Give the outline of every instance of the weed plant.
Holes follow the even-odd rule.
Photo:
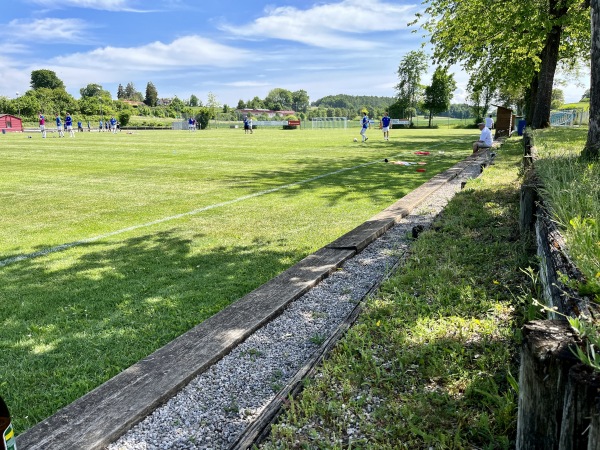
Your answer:
[[[368,302],[358,321],[338,344],[317,375],[307,382],[303,393],[289,404],[284,419],[274,426],[271,439],[263,448],[347,449],[447,449],[472,448],[503,449],[514,448],[518,394],[518,348],[521,324],[534,316],[532,284],[526,268],[532,263],[533,247],[531,236],[518,234],[518,221],[521,147],[518,141],[508,140],[499,152],[495,163],[451,200],[431,230],[423,232],[413,246],[407,263],[385,283],[378,294]]]

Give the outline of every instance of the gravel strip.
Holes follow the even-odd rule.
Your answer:
[[[110,446],[110,450],[227,449],[268,404],[304,363],[337,328],[371,289],[384,278],[409,249],[412,238],[412,228],[419,225],[427,228],[461,186],[466,179],[478,177],[481,163],[475,162],[456,178],[439,189],[411,214],[370,245],[362,252],[346,262],[343,267],[299,299],[289,305],[281,315],[257,331],[211,368],[198,376],[164,405],[157,409]]]

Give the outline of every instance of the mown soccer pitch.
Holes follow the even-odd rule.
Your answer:
[[[239,128],[196,131],[146,131],[113,133],[77,133],[75,138],[58,138],[51,132],[45,140],[37,133],[0,135],[0,321],[0,393],[10,407],[17,433],[24,431],[233,302],[308,255],[367,220],[428,179],[470,154],[470,142],[478,137],[475,130],[391,130],[391,140],[385,143],[379,130],[370,129],[368,144],[353,143],[359,129],[323,130],[257,129],[251,136]],[[384,163],[384,159],[427,163],[423,166],[403,166]],[[414,151],[429,151],[429,156],[416,156]]]

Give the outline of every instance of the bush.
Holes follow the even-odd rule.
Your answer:
[[[120,126],[125,126],[129,123],[131,115],[130,111],[126,111],[124,110],[119,113],[118,118]]]
[[[207,111],[202,111],[196,115],[195,118],[198,124],[200,129],[206,129],[210,120],[211,116]]]

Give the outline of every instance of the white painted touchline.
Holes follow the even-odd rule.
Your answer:
[[[78,246],[99,241],[106,238],[170,221],[198,214],[213,209],[237,203],[243,201],[314,181],[333,175],[378,163],[382,160],[378,160],[347,168],[341,169],[311,178],[284,185],[274,188],[250,194],[230,200],[210,205],[190,211],[166,217],[149,222],[124,228],[100,235],[59,245],[38,251],[26,254],[17,255],[0,261],[0,267],[2,267],[18,262],[39,257],[69,249]],[[423,151],[446,144],[445,142],[417,151]],[[402,155],[394,155],[390,157],[398,157]]]

